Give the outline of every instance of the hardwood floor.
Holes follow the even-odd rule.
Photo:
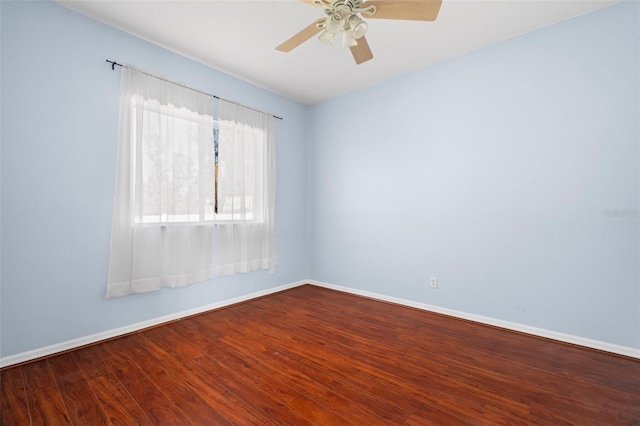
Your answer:
[[[182,425],[276,424],[281,425],[459,425],[510,424],[640,425],[640,361],[630,359],[311,286],[304,286],[21,366],[1,371],[1,425],[101,425],[105,424]]]

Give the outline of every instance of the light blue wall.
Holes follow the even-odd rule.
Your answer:
[[[51,2],[15,2],[1,1],[2,182],[1,357],[7,356],[89,335],[303,279],[306,275],[306,107],[148,43]],[[279,263],[274,276],[262,271],[176,289],[164,289],[156,293],[105,300],[115,165],[120,71],[113,72],[105,62],[107,58],[136,65],[204,90],[284,117],[284,121],[276,121],[277,167],[276,233]]]
[[[309,272],[312,279],[615,344],[640,349],[640,230],[637,212],[639,205],[639,4],[629,1],[537,31],[312,107],[309,119]],[[621,209],[626,217],[607,217],[606,210]],[[439,289],[429,289],[429,276],[439,277]]]

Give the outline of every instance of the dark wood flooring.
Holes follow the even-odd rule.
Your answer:
[[[95,425],[112,424],[135,425],[268,425],[457,425],[461,424],[640,425],[640,361],[412,309],[311,286],[304,286],[21,366],[1,371],[1,425]]]

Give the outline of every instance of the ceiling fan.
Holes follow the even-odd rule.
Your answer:
[[[363,0],[300,0],[322,8],[328,17],[318,19],[286,41],[275,48],[280,51],[289,52],[321,31],[319,39],[328,44],[332,44],[336,35],[342,32],[343,42],[343,47],[349,47],[357,65],[374,58],[365,37],[369,25],[362,19],[362,15],[370,19],[384,19],[434,21],[438,14],[442,0],[370,0],[363,3]]]

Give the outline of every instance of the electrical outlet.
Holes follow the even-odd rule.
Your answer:
[[[433,288],[438,288],[438,281],[436,277],[431,277],[430,280],[430,287]]]

